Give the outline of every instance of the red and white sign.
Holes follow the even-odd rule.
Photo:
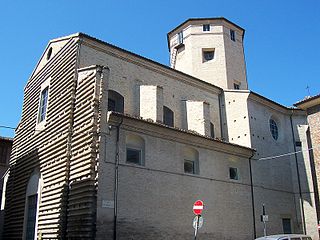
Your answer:
[[[204,205],[202,201],[201,200],[197,200],[194,204],[193,207],[193,211],[195,215],[200,215],[202,213],[203,209],[203,205]]]

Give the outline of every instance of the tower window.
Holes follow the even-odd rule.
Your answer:
[[[178,43],[181,44],[183,43],[183,32],[182,31],[178,33]]]
[[[240,84],[238,83],[234,83],[234,89],[239,90],[240,88]]]
[[[232,41],[235,41],[235,31],[231,29],[230,30],[230,37]]]
[[[214,49],[209,49],[211,50],[203,50],[203,62],[206,62],[214,59]]]
[[[203,31],[210,31],[210,24],[204,24],[203,27]]]

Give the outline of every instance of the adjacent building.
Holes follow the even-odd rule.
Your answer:
[[[9,167],[9,162],[13,140],[12,138],[4,137],[0,136],[0,204],[2,201],[2,196],[5,195],[5,187],[3,190],[3,185],[5,173],[6,173]],[[3,227],[4,209],[2,205],[1,204],[0,207],[0,237],[2,234]]]
[[[259,221],[264,203],[269,219],[267,230],[269,234],[283,232],[307,233],[317,239],[317,219],[313,178],[313,167],[308,151],[298,151],[310,148],[309,129],[305,110],[285,107],[248,89],[243,49],[244,29],[224,18],[206,18],[202,19],[189,19],[167,34],[171,63],[169,67],[81,33],[51,40],[46,48],[25,87],[22,116],[16,131],[6,184],[4,239],[142,239],[187,239],[193,236],[192,221],[194,217],[192,207],[195,200],[202,199],[205,204],[204,218],[205,222],[199,233],[202,239],[252,239],[263,234],[263,224]]]

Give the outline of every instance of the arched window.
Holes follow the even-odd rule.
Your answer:
[[[145,142],[143,138],[137,135],[129,134],[126,137],[126,162],[128,163],[140,165],[144,165],[146,163],[144,162],[145,156],[144,158],[145,152]]]
[[[187,147],[183,150],[184,166],[184,173],[193,174],[199,174],[199,155],[198,151],[192,148]]]
[[[174,112],[169,108],[165,106],[163,106],[163,123],[166,125],[173,127],[174,125]]]
[[[117,92],[112,90],[108,90],[108,111],[113,111],[123,113],[124,111],[124,98],[121,94]]]
[[[278,126],[275,120],[271,118],[269,121],[269,125],[271,134],[274,139],[277,140],[278,138],[279,133],[278,130]]]
[[[35,170],[30,176],[26,191],[25,211],[24,218],[23,239],[30,240],[34,240],[36,235],[37,229],[37,221],[38,217],[39,205],[41,193],[42,184],[41,175],[39,171],[40,170]]]

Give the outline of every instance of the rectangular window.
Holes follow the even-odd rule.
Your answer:
[[[290,234],[292,233],[291,224],[291,219],[289,218],[284,218],[282,219],[283,233],[286,234]]]
[[[182,31],[178,33],[178,43],[181,44],[183,43],[183,32]]]
[[[174,127],[174,112],[169,108],[165,106],[163,106],[163,122],[164,124],[169,126]]]
[[[27,203],[27,214],[26,233],[26,240],[34,240],[35,236],[36,219],[37,211],[37,196],[36,194],[34,195],[28,196]]]
[[[295,143],[296,147],[302,147],[302,145],[301,141],[296,141]]]
[[[185,158],[184,163],[184,172],[189,174],[193,174],[197,173],[195,171],[195,162],[191,160],[186,160]]]
[[[240,84],[236,83],[234,83],[234,89],[239,90],[240,88]]]
[[[46,87],[41,93],[40,104],[39,109],[39,113],[38,122],[41,122],[45,120],[47,108],[48,94],[48,89],[50,88]]]
[[[232,41],[235,41],[235,31],[231,29],[230,30],[230,37]]]
[[[214,130],[214,124],[212,123],[210,123],[210,134],[211,138],[214,138],[215,137]]]
[[[239,178],[238,173],[238,169],[236,168],[230,167],[229,170],[229,175],[230,179],[234,180],[238,180]]]
[[[115,100],[108,98],[108,111],[116,111],[116,104]]]
[[[7,147],[5,145],[1,145],[3,146],[0,146],[0,163],[6,164],[7,162]]]
[[[210,24],[204,24],[203,27],[203,31],[210,31]]]
[[[141,156],[141,150],[138,149],[128,148],[126,150],[126,161],[129,163],[137,164],[138,165],[142,165]]]
[[[203,49],[203,62],[206,62],[214,59],[214,49],[206,50]]]

